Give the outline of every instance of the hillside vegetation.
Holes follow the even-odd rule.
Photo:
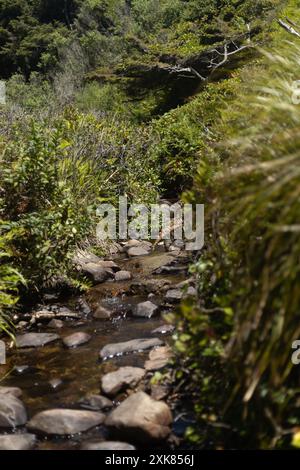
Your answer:
[[[97,203],[105,201],[114,202],[125,193],[134,202],[152,203],[159,197],[181,197],[183,201],[206,204],[206,246],[189,270],[197,278],[198,300],[185,302],[171,319],[176,323],[175,346],[181,366],[176,379],[195,406],[198,424],[188,431],[188,438],[199,446],[218,448],[265,448],[299,446],[299,377],[291,359],[291,345],[299,336],[299,228],[298,133],[300,109],[292,100],[299,74],[300,38],[278,25],[278,18],[300,33],[300,11],[295,1],[249,0],[67,0],[60,2],[41,0],[3,0],[0,5],[0,76],[7,81],[7,104],[0,109],[0,329],[11,333],[11,316],[19,295],[41,291],[49,284],[68,283],[77,288],[84,288],[84,282],[72,271],[71,260],[77,246],[93,246]]]

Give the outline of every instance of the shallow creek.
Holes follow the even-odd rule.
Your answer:
[[[78,401],[87,394],[100,394],[100,377],[104,374],[125,365],[143,367],[150,351],[132,353],[103,361],[99,360],[99,350],[109,343],[116,343],[141,338],[158,337],[167,343],[172,342],[172,336],[164,334],[152,334],[153,330],[167,323],[161,315],[148,319],[132,317],[129,313],[137,303],[147,300],[148,292],[134,294],[130,288],[131,284],[151,279],[170,281],[173,286],[187,277],[185,272],[163,275],[152,275],[153,270],[175,259],[174,254],[159,249],[147,256],[130,259],[120,257],[113,259],[121,268],[130,271],[133,277],[131,281],[117,282],[107,281],[92,288],[86,295],[89,305],[100,303],[116,312],[112,320],[96,320],[90,315],[83,315],[80,319],[64,321],[64,326],[56,332],[63,338],[77,331],[86,332],[93,336],[90,342],[73,349],[66,349],[60,340],[43,347],[15,350],[8,354],[7,366],[0,366],[0,384],[6,386],[21,387],[23,394],[22,399],[26,407],[29,419],[37,412],[53,408],[79,408]],[[101,436],[106,437],[104,427],[98,427],[88,432],[66,438],[39,438],[37,449],[65,449],[76,448],[83,442]],[[34,332],[55,332],[47,326],[47,321],[30,328]],[[75,310],[78,298],[69,297],[59,304]],[[184,424],[177,420],[173,430],[177,434],[181,434]],[[150,300],[160,304],[165,292],[160,292]],[[49,382],[57,379],[62,382],[55,388]],[[23,432],[22,428],[15,432]]]

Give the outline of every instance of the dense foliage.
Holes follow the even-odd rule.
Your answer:
[[[183,366],[177,375],[191,392],[200,426],[189,431],[189,438],[204,446],[221,447],[288,447],[295,439],[299,419],[298,376],[290,360],[292,342],[299,335],[299,251],[297,214],[299,209],[298,148],[299,107],[292,103],[292,83],[299,78],[299,40],[278,27],[273,18],[289,16],[295,23],[299,17],[297,2],[273,0],[66,0],[62,2],[43,0],[0,0],[0,76],[7,79],[7,105],[0,108],[0,329],[7,330],[20,285],[38,291],[56,279],[75,278],[70,261],[77,246],[93,245],[97,203],[104,201],[115,202],[118,195],[125,194],[134,201],[153,202],[160,195],[178,196],[184,191],[183,200],[205,203],[207,209],[206,246],[191,270],[198,282],[199,300],[185,302],[176,318],[178,328],[176,347]],[[232,54],[226,58],[224,48],[228,46]],[[283,13],[278,12],[286,2],[289,6]]]
[[[292,362],[292,345],[299,335],[299,230],[298,220],[299,208],[298,153],[299,111],[295,84],[299,74],[299,45],[297,41],[291,42],[288,33],[275,30],[272,48],[257,64],[249,65],[240,73],[235,91],[221,113],[222,119],[215,122],[212,131],[219,145],[207,146],[193,190],[185,195],[188,199],[205,202],[207,207],[207,248],[192,270],[198,275],[201,302],[196,305],[184,304],[179,321],[178,349],[189,356],[188,362],[193,378],[196,407],[202,428],[198,433],[191,430],[191,438],[205,445],[214,436],[214,445],[245,447],[285,447],[292,444],[298,446],[296,439],[299,421],[299,381],[297,369]]]

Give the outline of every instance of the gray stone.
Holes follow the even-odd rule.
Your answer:
[[[188,286],[187,292],[183,295],[185,296],[196,297],[197,295],[197,291],[195,287],[191,286],[189,288]]]
[[[101,442],[88,442],[83,444],[81,448],[83,450],[98,451],[96,450],[113,451],[121,451],[125,450],[132,451],[137,449],[132,445],[124,442],[114,441],[103,441]]]
[[[158,313],[158,306],[153,303],[150,301],[144,301],[146,302],[139,303],[134,311],[133,310],[133,315],[137,317],[150,318]]]
[[[142,248],[147,251],[149,252],[152,248],[152,243],[148,241],[144,240],[136,240],[132,239],[125,242],[124,246],[124,250],[127,251],[132,248]]]
[[[131,257],[145,256],[149,254],[149,250],[144,249],[146,248],[140,247],[133,247],[129,249],[127,253]]]
[[[115,273],[115,281],[124,281],[131,280],[132,276],[130,272],[128,271],[122,270]]]
[[[144,338],[132,340],[125,342],[109,344],[103,347],[100,352],[100,358],[104,359],[110,357],[112,357],[123,354],[137,351],[146,350],[158,346],[162,345],[164,343],[160,339],[156,338]]]
[[[91,313],[91,309],[89,305],[85,299],[83,298],[79,298],[78,303],[79,308],[81,312],[85,315],[89,315]]]
[[[8,393],[9,394],[0,394],[0,428],[13,428],[17,426],[21,426],[25,424],[27,420],[27,414],[25,408],[23,404],[17,397],[12,394]]]
[[[82,268],[82,271],[88,275],[92,279],[94,283],[101,283],[105,281],[111,277],[112,279],[113,275],[112,272],[113,271],[108,268],[104,268],[95,263],[87,263],[89,264],[85,264]]]
[[[60,329],[64,326],[64,322],[62,320],[56,319],[52,319],[48,324],[47,326],[50,328],[56,329]]]
[[[167,365],[169,361],[172,356],[172,351],[170,347],[168,346],[162,346],[164,347],[159,347],[150,351],[149,355],[149,359],[145,362],[145,369],[148,371],[153,371],[161,369]]]
[[[112,315],[113,317],[113,312],[104,307],[100,305],[99,305],[95,311],[93,313],[93,318],[96,319],[106,320],[111,319]]]
[[[109,429],[112,435],[120,439],[125,439],[142,444],[148,444],[152,442],[158,442],[167,438],[170,433],[170,426],[172,422],[172,415],[169,406],[162,402],[153,400],[150,396],[143,392],[138,392],[129,397],[118,407],[109,414],[104,423]]]
[[[127,388],[134,388],[141,380],[145,374],[145,370],[141,368],[135,367],[126,366],[116,370],[118,371],[108,373],[103,376],[101,380],[101,387],[103,392],[107,395],[113,397],[119,392]]]
[[[97,411],[113,408],[113,402],[107,398],[103,396],[99,395],[90,394],[81,399],[79,402],[80,407],[90,410]]]
[[[161,400],[166,398],[169,394],[171,390],[171,389],[170,385],[160,384],[151,384],[151,397],[156,400]]]
[[[0,438],[0,450],[8,450],[13,451],[24,450],[28,450],[32,449],[35,445],[36,441],[36,436],[28,433],[29,434],[13,434],[1,435]]]
[[[166,324],[167,325],[163,325],[151,331],[152,334],[165,334],[172,333],[175,329],[176,328],[172,325]]]
[[[114,261],[108,260],[101,260],[98,264],[105,269],[110,269],[115,272],[120,270],[120,268]]]
[[[185,247],[185,242],[183,240],[177,239],[179,240],[175,240],[173,243],[173,246],[177,248],[184,249]]]
[[[91,335],[85,332],[76,332],[64,338],[63,339],[63,343],[66,347],[71,348],[75,348],[81,345],[85,344],[91,340]]]
[[[28,429],[48,435],[70,435],[80,433],[86,431],[103,423],[105,415],[99,412],[83,410],[59,409],[53,409],[38,413],[31,419],[27,425]]]
[[[165,265],[158,268],[153,271],[153,274],[161,275],[162,274],[180,274],[186,272],[188,268],[186,267],[188,266],[179,266]]]
[[[16,326],[16,329],[19,330],[23,330],[28,326],[28,322],[24,321],[20,321]]]
[[[180,289],[187,286],[191,286],[190,285],[195,283],[195,279],[191,277],[187,279],[186,279],[183,281],[182,281],[174,286],[178,289]]]
[[[171,289],[167,291],[165,298],[168,302],[175,303],[180,302],[181,298],[182,300],[183,295],[182,291],[178,289]]]
[[[17,398],[18,398],[22,396],[22,390],[18,387],[12,387],[0,386],[0,394],[6,395],[7,394],[15,396]]]
[[[57,340],[60,339],[58,335],[53,333],[24,333],[26,334],[16,336],[16,344],[18,348],[37,347],[43,346],[47,344]]]
[[[74,257],[73,262],[77,264],[78,265],[82,266],[89,263],[97,263],[101,262],[101,258],[100,258],[96,255],[93,253],[88,252],[79,250],[78,251]]]

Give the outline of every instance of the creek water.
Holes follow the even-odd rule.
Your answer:
[[[88,394],[100,394],[100,379],[102,375],[124,365],[143,367],[150,351],[138,352],[117,357],[103,361],[99,359],[99,351],[106,345],[140,338],[159,337],[167,343],[172,341],[171,335],[154,334],[153,330],[165,324],[166,320],[161,316],[146,319],[133,317],[130,313],[137,303],[147,300],[148,292],[134,294],[130,288],[134,283],[138,284],[150,279],[158,282],[163,280],[174,285],[187,277],[184,273],[168,275],[153,275],[153,270],[175,259],[173,254],[158,250],[147,256],[128,260],[121,257],[113,260],[122,268],[132,272],[133,280],[122,282],[106,282],[94,287],[86,294],[89,305],[102,305],[114,310],[113,320],[96,320],[90,315],[83,315],[80,320],[66,320],[63,327],[57,331],[61,339],[77,331],[88,332],[92,337],[91,342],[74,349],[66,349],[60,340],[43,347],[17,350],[14,347],[8,355],[7,365],[0,367],[0,385],[20,387],[23,393],[22,398],[27,410],[29,419],[37,412],[53,408],[79,408],[78,401]],[[93,439],[106,438],[106,431],[103,426],[85,433],[65,438],[45,437],[39,438],[38,449],[64,449],[77,448],[82,442]],[[72,309],[76,308],[78,297],[65,298],[62,305]],[[36,332],[54,332],[44,323],[40,323],[29,330]],[[185,425],[178,419],[174,431],[180,434]],[[151,300],[159,303],[164,293],[159,291]],[[59,380],[60,384],[56,388],[49,382]],[[24,429],[19,429],[14,432],[24,432]]]

